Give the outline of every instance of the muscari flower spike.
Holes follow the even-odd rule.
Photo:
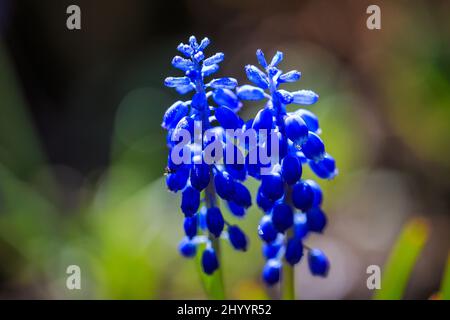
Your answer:
[[[227,146],[224,130],[242,128],[245,122],[236,114],[242,105],[235,92],[237,81],[233,78],[225,77],[205,81],[210,76],[219,71],[219,65],[224,59],[224,54],[219,52],[209,57],[205,57],[204,51],[211,41],[205,37],[199,44],[195,37],[191,36],[188,44],[181,43],[177,48],[182,56],[175,56],[171,62],[174,67],[184,72],[184,76],[176,77],[167,77],[164,82],[166,86],[173,88],[181,95],[193,92],[191,100],[178,101],[168,108],[163,118],[162,127],[167,130],[167,143],[169,150],[166,179],[168,189],[182,194],[181,209],[185,216],[184,225],[185,236],[178,247],[182,255],[189,258],[196,256],[198,244],[207,244],[201,258],[203,270],[206,274],[211,274],[219,268],[219,261],[212,243],[213,238],[226,238],[236,250],[246,251],[248,239],[240,228],[227,222],[217,204],[216,194],[225,201],[232,214],[241,217],[245,215],[245,211],[251,204],[250,191],[241,183],[246,177],[245,165],[233,165],[207,164],[204,160],[204,148],[215,139]],[[172,158],[172,150],[180,138],[182,129],[187,130],[194,137],[196,123],[202,123],[202,138],[206,129],[211,129],[215,133],[211,141],[200,139],[200,143],[193,138],[188,145],[188,163],[177,164]],[[235,153],[236,157],[240,156],[240,150],[236,148]],[[215,108],[209,102],[215,102]]]
[[[297,264],[302,258],[304,250],[308,250],[308,263],[311,273],[318,276],[326,276],[329,268],[329,261],[323,252],[317,249],[310,249],[302,243],[310,232],[322,233],[327,223],[325,213],[321,210],[322,192],[316,181],[302,179],[302,166],[307,163],[313,172],[321,179],[332,179],[337,173],[335,161],[325,150],[325,146],[320,136],[321,131],[317,116],[308,110],[301,108],[293,112],[287,112],[286,106],[292,104],[304,106],[312,105],[318,101],[318,95],[311,90],[301,90],[290,92],[279,88],[281,84],[299,81],[301,72],[294,70],[285,73],[277,67],[283,58],[283,53],[278,51],[268,64],[262,51],[257,49],[256,55],[259,63],[263,70],[253,65],[246,65],[245,72],[253,85],[244,85],[237,88],[238,99],[257,101],[267,99],[265,107],[257,113],[251,127],[256,130],[264,129],[276,131],[279,142],[279,162],[271,167],[270,174],[260,175],[258,170],[251,170],[248,164],[248,173],[261,181],[257,196],[257,204],[265,213],[260,222],[258,230],[260,237],[264,241],[263,254],[267,261],[263,269],[262,277],[267,284],[272,285],[280,280],[282,273],[282,258],[291,265]],[[257,148],[264,148],[265,140],[259,139]]]

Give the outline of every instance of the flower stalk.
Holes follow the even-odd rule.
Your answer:
[[[242,128],[244,121],[236,114],[242,105],[234,92],[237,85],[236,79],[227,77],[217,78],[209,81],[205,80],[219,70],[219,64],[224,60],[224,54],[219,52],[207,58],[204,52],[210,41],[206,37],[199,42],[191,35],[187,44],[182,43],[176,48],[184,56],[175,56],[171,62],[174,67],[184,72],[182,77],[167,77],[164,82],[166,86],[173,88],[182,96],[192,92],[190,100],[178,101],[168,108],[163,118],[162,127],[167,130],[167,145],[169,149],[166,182],[168,189],[173,192],[181,192],[181,210],[184,215],[184,226],[185,235],[179,246],[180,253],[187,258],[197,257],[201,270],[201,277],[208,297],[212,299],[224,299],[225,293],[221,265],[221,247],[220,239],[227,239],[235,250],[245,251],[247,246],[247,237],[238,226],[227,223],[218,203],[218,196],[229,206],[231,214],[242,217],[251,203],[251,194],[241,182],[246,178],[245,168],[226,164],[210,163],[211,155],[204,150],[215,141],[226,143],[223,132],[227,129],[235,129]],[[215,134],[208,138],[207,132]]]
[[[219,207],[219,199],[232,215],[242,218],[252,203],[251,194],[243,183],[249,176],[261,181],[256,198],[257,205],[265,212],[258,226],[258,234],[264,242],[263,251],[266,262],[261,276],[267,285],[274,285],[282,280],[283,299],[295,299],[295,283],[294,266],[299,263],[306,252],[311,273],[316,276],[327,276],[330,262],[323,252],[317,249],[304,250],[304,242],[309,233],[322,233],[328,221],[322,209],[322,192],[320,186],[313,180],[302,178],[303,166],[307,165],[321,179],[332,179],[337,173],[335,161],[325,150],[317,116],[308,110],[301,108],[289,113],[286,107],[291,104],[307,106],[317,103],[319,96],[310,90],[287,91],[279,88],[282,84],[297,82],[302,74],[296,70],[284,72],[277,67],[283,59],[283,53],[278,51],[268,63],[260,49],[256,51],[257,60],[264,71],[253,65],[248,65],[244,68],[248,78],[254,85],[238,85],[236,79],[227,77],[204,80],[219,70],[219,64],[224,60],[224,54],[219,52],[207,58],[203,53],[210,42],[206,37],[199,44],[193,35],[187,44],[181,43],[177,48],[183,56],[175,56],[171,62],[174,67],[183,71],[184,75],[180,77],[167,77],[164,83],[182,95],[192,92],[190,100],[178,101],[168,108],[163,119],[162,127],[167,130],[167,145],[169,149],[166,182],[168,189],[173,192],[181,192],[181,210],[184,215],[184,226],[185,235],[179,246],[180,253],[187,258],[197,258],[202,271],[201,276],[208,297],[212,299],[224,299],[225,293],[221,263],[221,239],[226,240],[235,250],[247,251],[247,237],[237,225],[231,225]],[[268,100],[254,118],[244,122],[237,113],[245,100],[257,101]],[[256,136],[255,143],[234,142],[235,137],[228,130],[236,132],[251,129]],[[269,166],[261,158],[254,163],[246,153],[252,151],[265,154],[272,160]],[[220,161],[211,163],[209,149],[217,144],[222,147],[217,153]],[[181,144],[183,156],[179,156]],[[187,135],[186,144],[181,143]]]
[[[284,262],[283,268],[282,283],[283,281],[282,290],[282,299],[285,300],[295,300],[295,278],[294,267],[290,265],[286,262]]]
[[[210,278],[204,280],[204,285],[208,298],[216,300],[226,299],[225,290],[223,278],[222,268],[219,268],[214,274],[205,278]],[[205,191],[205,200],[207,208],[218,207],[217,201],[217,197],[214,184],[211,180]],[[216,237],[208,231],[208,237],[211,242],[211,245],[214,250],[216,254],[219,265],[221,265],[222,257],[221,250],[221,246],[220,239]]]
[[[290,265],[287,261],[283,261],[282,285],[282,296],[283,300],[295,300],[296,296],[295,295],[295,266]],[[285,195],[286,203],[289,205],[293,212],[296,211],[292,201],[292,189],[289,185],[285,183],[284,185],[285,189]],[[286,232],[286,237],[289,238],[295,237],[292,228]]]

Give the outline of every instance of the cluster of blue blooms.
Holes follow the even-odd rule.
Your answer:
[[[217,138],[225,143],[224,129],[236,129],[243,126],[243,120],[236,114],[241,105],[234,91],[238,82],[232,78],[219,78],[206,82],[205,78],[217,72],[224,57],[224,53],[217,53],[206,59],[204,51],[211,41],[205,37],[199,44],[195,37],[191,36],[188,44],[179,44],[178,49],[184,57],[175,56],[171,64],[185,73],[183,77],[169,77],[165,79],[165,85],[176,89],[178,93],[185,94],[194,91],[191,101],[176,101],[166,112],[163,119],[162,127],[168,131],[167,142],[169,149],[166,182],[169,189],[174,192],[182,191],[181,209],[185,216],[184,224],[185,236],[179,247],[181,254],[187,257],[196,256],[198,244],[205,244],[206,248],[202,255],[202,266],[205,273],[211,274],[220,266],[212,240],[221,237],[227,239],[235,249],[245,251],[247,247],[247,238],[238,226],[226,222],[218,206],[216,195],[226,201],[231,212],[238,217],[244,216],[246,208],[252,205],[250,192],[241,182],[246,178],[245,165],[233,164],[227,165],[209,164],[205,161],[204,149]],[[188,145],[190,161],[177,164],[172,158],[172,149],[180,139],[182,130],[187,130],[193,139]],[[204,131],[213,129],[215,134],[209,141],[203,138]],[[201,139],[195,139],[195,126],[200,123],[201,127]],[[217,107],[210,106],[210,102],[214,101]],[[240,152],[238,148],[234,148],[236,153]],[[218,121],[217,127],[212,125]]]
[[[265,213],[259,224],[259,235],[264,242],[263,253],[267,261],[263,271],[263,278],[267,284],[277,283],[280,279],[282,268],[282,258],[291,265],[295,265],[301,260],[304,250],[303,241],[309,232],[322,232],[327,222],[326,217],[320,207],[322,202],[322,191],[315,181],[302,179],[302,165],[308,163],[312,171],[320,178],[331,179],[338,173],[334,159],[326,153],[323,141],[319,136],[321,131],[317,117],[310,111],[301,108],[293,112],[287,112],[286,106],[290,104],[305,105],[314,104],[318,99],[318,95],[308,89],[290,92],[278,88],[281,84],[295,82],[300,79],[301,73],[295,70],[284,73],[277,67],[283,58],[282,52],[277,52],[268,64],[262,51],[257,49],[256,57],[264,72],[254,65],[248,65],[245,69],[248,79],[256,86],[246,85],[237,89],[238,97],[243,100],[267,100],[264,108],[258,112],[252,123],[252,128],[272,130],[277,134],[271,137],[278,140],[279,147],[278,164],[270,166],[270,174],[259,175],[259,167],[249,166],[248,173],[261,181],[257,196],[257,204]],[[308,264],[313,275],[326,276],[329,268],[329,262],[323,252],[317,249],[311,249],[306,247],[308,252]],[[267,143],[265,139],[259,139],[257,148],[264,148]]]
[[[261,50],[257,50],[257,58],[264,72],[254,65],[247,65],[245,69],[248,78],[254,85],[237,86],[237,81],[232,78],[218,78],[208,82],[204,79],[216,72],[224,58],[224,53],[217,53],[207,59],[203,53],[210,41],[205,37],[199,44],[193,35],[187,44],[179,44],[178,49],[185,57],[176,56],[171,64],[185,73],[183,77],[167,77],[164,85],[175,88],[181,95],[194,91],[191,100],[175,102],[165,113],[162,125],[167,131],[167,144],[169,148],[166,182],[169,190],[182,193],[181,209],[185,216],[184,225],[185,237],[180,244],[180,252],[187,257],[195,257],[199,243],[205,245],[201,259],[204,272],[211,275],[220,265],[213,242],[217,238],[226,238],[235,249],[245,251],[247,247],[247,238],[240,228],[227,222],[219,209],[217,195],[225,202],[233,215],[243,217],[247,208],[252,204],[250,192],[242,183],[248,175],[262,181],[256,197],[257,204],[265,213],[259,225],[259,234],[264,242],[263,253],[267,260],[262,277],[267,284],[274,284],[280,280],[282,269],[282,259],[293,266],[301,260],[305,247],[308,253],[308,264],[313,275],[326,276],[330,264],[322,251],[304,246],[303,242],[309,232],[322,232],[326,224],[326,217],[320,207],[322,202],[322,191],[315,181],[302,179],[302,166],[306,163],[319,178],[332,179],[337,173],[334,159],[327,153],[320,137],[320,129],[317,117],[308,110],[301,109],[287,113],[286,106],[290,104],[311,105],[319,99],[313,91],[303,90],[289,92],[278,88],[281,84],[298,81],[301,75],[298,71],[283,72],[277,67],[284,56],[278,51],[268,64]],[[209,164],[205,161],[205,148],[214,141],[223,144],[224,155],[231,147],[234,157],[248,160],[243,163],[237,161]],[[258,132],[256,145],[227,143],[226,129],[250,129]],[[187,130],[192,138],[188,145],[189,163],[178,163],[172,159],[172,151],[180,138],[182,130]],[[237,114],[244,100],[267,100],[263,109],[259,111],[254,119],[244,122]],[[265,149],[270,153],[271,139],[276,139],[278,153],[269,155],[278,160],[264,165],[261,160],[251,164],[246,155],[253,149]],[[203,137],[204,130],[213,130],[215,136],[208,140]],[[195,139],[197,123],[201,124],[201,139]],[[269,171],[262,174],[263,166]]]

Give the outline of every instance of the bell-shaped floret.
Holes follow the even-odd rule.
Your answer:
[[[182,193],[181,209],[185,216],[190,216],[194,215],[197,211],[199,207],[200,201],[200,192],[191,186],[187,186]]]
[[[246,251],[247,247],[247,238],[243,231],[238,227],[236,226],[229,226],[228,229],[228,233],[230,242],[235,249],[238,250]]]
[[[277,260],[273,259],[269,259],[271,260],[268,260],[263,269],[262,275],[264,282],[268,284],[269,285],[273,285],[279,282],[281,275],[281,262]]]
[[[208,230],[215,236],[218,237],[220,236],[224,228],[224,220],[219,208],[215,207],[212,207],[207,209],[206,218],[206,222]]]
[[[303,255],[303,247],[302,243],[299,239],[295,238],[290,238],[286,246],[285,258],[287,262],[291,265],[294,265],[298,263],[301,259]]]
[[[209,275],[213,274],[218,268],[219,264],[215,250],[211,247],[209,247],[204,250],[202,257],[202,267],[204,272]]]
[[[329,269],[329,263],[328,259],[322,251],[318,249],[310,249],[308,255],[308,262],[309,268],[312,274],[316,276],[319,276],[326,277],[328,273]]]
[[[258,233],[262,240],[263,240],[268,243],[270,243],[274,241],[277,237],[278,232],[274,224],[270,215],[264,215],[259,224],[258,229]]]
[[[301,146],[305,142],[308,136],[308,128],[304,120],[300,116],[293,114],[287,116],[284,120],[285,127],[285,131],[288,138],[296,144]]]
[[[314,194],[313,190],[309,184],[303,181],[300,181],[294,185],[292,189],[292,200],[295,207],[305,212],[311,208],[313,204],[314,200]]]
[[[272,211],[272,221],[274,225],[279,232],[283,232],[290,228],[293,224],[293,212],[290,206],[284,203],[276,203],[273,208]]]

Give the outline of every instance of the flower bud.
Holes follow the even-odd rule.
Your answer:
[[[219,264],[216,253],[214,249],[210,247],[205,249],[202,256],[202,267],[204,272],[209,275],[213,274],[215,270],[217,270],[219,266]]]
[[[279,282],[281,273],[281,264],[278,260],[272,259],[268,261],[267,262],[263,269],[262,275],[264,282],[265,282],[269,285],[273,285],[278,282]]]
[[[228,229],[229,239],[233,247],[237,250],[239,250],[246,251],[247,247],[247,239],[245,235],[241,229],[239,227],[235,226],[229,226]]]
[[[303,246],[300,240],[296,239],[297,238],[293,238],[288,241],[288,242],[286,246],[285,258],[287,262],[291,265],[294,265],[298,263],[303,255]]]
[[[285,127],[285,131],[288,138],[296,144],[298,145],[302,145],[306,140],[308,136],[308,129],[306,124],[300,116],[293,114],[294,115],[290,114],[292,115],[287,116],[284,121]]]
[[[262,240],[263,240],[268,243],[272,242],[276,239],[278,232],[275,227],[270,216],[268,215],[264,215],[260,222],[259,226],[258,227],[258,233]]]
[[[314,193],[310,185],[304,182],[305,181],[301,181],[294,185],[294,186],[292,190],[292,200],[295,207],[305,212],[311,208],[314,200]]]
[[[206,222],[208,230],[216,237],[220,236],[224,228],[224,220],[219,208],[215,207],[212,207],[207,209],[206,218]]]
[[[273,208],[272,211],[272,221],[274,225],[279,232],[283,232],[285,231],[292,226],[293,222],[293,214],[292,210],[289,205],[282,203],[276,203]]]
[[[308,262],[309,268],[312,274],[316,276],[319,276],[326,277],[328,273],[329,269],[329,263],[328,259],[322,251],[318,249],[312,249],[310,250],[309,251],[308,258]]]

